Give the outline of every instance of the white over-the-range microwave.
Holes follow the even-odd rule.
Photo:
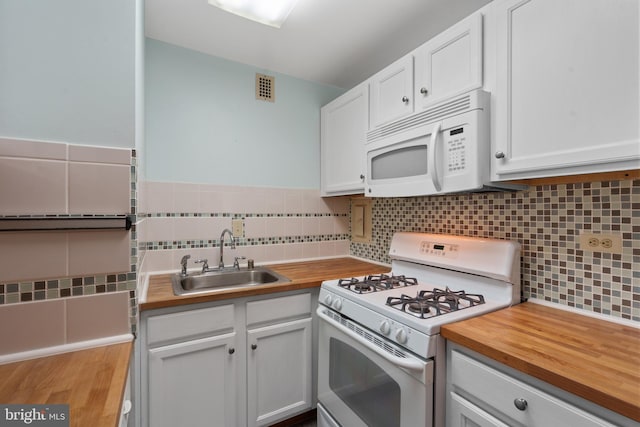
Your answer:
[[[365,195],[372,197],[399,197],[444,194],[449,193],[522,189],[522,186],[490,182],[490,94],[481,90],[475,90],[437,104],[427,109],[368,132],[365,148],[367,163],[367,177],[365,183]]]

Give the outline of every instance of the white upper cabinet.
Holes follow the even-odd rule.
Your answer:
[[[434,103],[471,90],[482,87],[483,82],[482,67],[482,13],[476,13],[459,22],[430,40],[415,51],[415,79],[414,96],[416,104],[416,110],[421,110]]]
[[[363,83],[321,108],[321,195],[338,195],[364,193],[364,180],[365,162],[364,147],[366,135],[369,125],[369,87],[368,83]]]
[[[383,125],[412,113],[414,111],[413,84],[413,55],[407,55],[371,77],[370,81],[371,93],[370,107],[371,119],[371,127],[377,127]]]
[[[640,168],[639,2],[635,0],[501,0],[494,4],[496,51],[494,150],[491,154],[493,179],[504,180],[626,170]]]

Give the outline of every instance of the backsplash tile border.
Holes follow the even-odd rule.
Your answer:
[[[403,198],[373,198],[373,240],[371,244],[351,243],[350,250],[351,255],[387,263],[391,262],[387,253],[392,235],[397,231],[412,231],[517,240],[522,244],[522,291],[524,298],[535,298],[612,316],[640,321],[640,180],[628,180],[570,184],[544,185],[513,193],[483,193]],[[624,247],[621,255],[583,251],[577,247],[579,233],[584,230],[595,232],[613,232],[622,234]]]

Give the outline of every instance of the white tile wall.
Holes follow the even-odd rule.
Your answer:
[[[130,208],[130,150],[104,147],[89,147],[50,142],[7,139],[0,139],[0,215],[76,214],[117,214],[128,213]]]
[[[72,277],[111,273],[116,272],[128,272],[131,266],[130,255],[130,233],[125,230],[99,230],[97,231],[76,231],[68,233],[68,270],[67,275]]]
[[[31,141],[0,138],[0,216],[65,214],[128,214],[131,208],[131,150],[105,147],[91,147],[41,141]],[[100,232],[87,232],[83,231],[65,232],[52,231],[40,232],[0,232],[0,282],[32,280],[104,273],[130,272],[131,266],[130,233],[119,230]]]
[[[139,242],[166,242],[171,246],[175,242],[218,240],[222,229],[231,228],[233,216],[244,218],[244,235],[235,251],[225,247],[225,263],[231,264],[235,255],[254,259],[257,264],[320,257],[343,256],[349,254],[349,241],[315,241],[314,237],[348,233],[349,198],[323,199],[315,189],[264,188],[178,183],[147,182],[140,186],[142,193],[139,197],[144,200],[144,212],[150,215],[138,224]],[[216,265],[220,249],[210,246],[205,248],[171,249],[158,249],[144,251],[143,273],[157,271],[176,270],[183,255],[190,254],[193,260],[197,258],[207,258],[210,265]],[[314,240],[303,242],[282,242],[290,238]],[[276,238],[266,245],[266,238]]]
[[[40,278],[57,277],[66,277],[67,269],[67,233],[61,232],[1,232],[0,237],[0,283],[15,281],[32,280]]]
[[[116,292],[96,295],[13,304],[0,305],[0,355],[4,355],[77,342],[126,334],[130,333],[129,316],[129,292]]]
[[[63,161],[53,160],[29,159],[10,157],[0,157],[0,215],[45,214],[67,214],[67,163]]]
[[[69,162],[69,214],[103,214],[128,213],[130,209],[130,167],[126,165]]]

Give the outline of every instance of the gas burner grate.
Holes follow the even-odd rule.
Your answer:
[[[409,286],[417,285],[417,279],[400,275],[395,275],[379,274],[377,275],[369,275],[361,279],[356,278],[344,279],[340,279],[338,282],[338,286],[351,290],[353,292],[361,294],[386,290]]]
[[[477,294],[470,294],[463,291],[451,291],[448,287],[444,290],[436,288],[430,291],[422,290],[414,298],[403,294],[398,297],[388,297],[386,305],[420,318],[428,318],[437,316],[470,307],[476,306],[485,303],[484,296]]]

